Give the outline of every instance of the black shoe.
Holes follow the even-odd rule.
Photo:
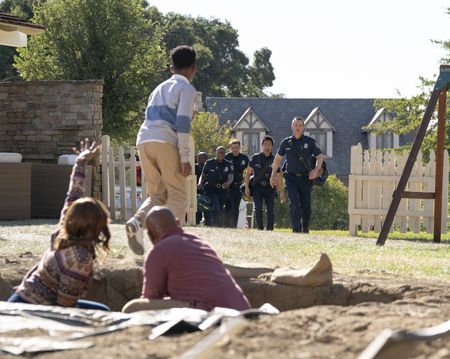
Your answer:
[[[263,231],[265,229],[262,227],[256,228],[260,231]]]
[[[302,233],[302,230],[301,229],[297,230],[293,229],[292,232],[295,233]]]
[[[308,234],[309,232],[309,228],[303,228],[303,233]]]

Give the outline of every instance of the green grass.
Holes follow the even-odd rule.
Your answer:
[[[278,230],[274,232],[265,232],[254,230],[239,230],[196,227],[192,227],[185,230],[199,235],[213,246],[225,262],[232,264],[257,263],[268,267],[283,266],[303,268],[316,261],[322,251],[330,256],[336,272],[352,275],[409,279],[428,279],[442,281],[450,281],[450,239],[448,234],[443,237],[443,243],[437,244],[431,241],[432,236],[424,233],[418,234],[409,233],[405,234],[395,233],[390,234],[391,239],[382,247],[376,245],[376,233],[363,234],[364,237],[349,237],[347,231],[313,231],[308,235],[292,233],[288,230]],[[55,229],[56,221],[34,220],[23,222],[0,222],[0,253],[4,255],[28,252],[39,254],[48,248],[50,233]],[[119,255],[132,256],[127,247],[123,223],[115,223],[110,226],[112,234],[112,249],[110,256],[114,257]]]
[[[414,241],[433,241],[433,234],[425,232],[416,233],[410,232],[402,233],[395,231],[388,234],[388,239],[409,240]],[[341,237],[349,237],[349,232],[345,230],[314,230],[310,232],[313,234],[332,236]],[[378,238],[378,232],[370,231],[364,234],[362,231],[358,231],[358,237],[363,238]],[[450,232],[441,235],[441,242],[450,241]],[[291,232],[291,229],[284,228],[282,229],[275,229],[275,231],[284,232]]]

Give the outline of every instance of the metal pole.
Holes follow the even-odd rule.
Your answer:
[[[435,184],[434,220],[434,232],[433,241],[437,243],[441,242],[442,207],[443,193],[443,168],[444,154],[445,146],[444,147],[445,138],[446,105],[446,95],[448,88],[444,87],[439,94],[438,113],[437,143],[436,152],[436,161]]]

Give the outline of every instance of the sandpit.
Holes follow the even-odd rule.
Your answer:
[[[408,284],[400,282],[372,279],[368,280],[347,276],[343,276],[336,273],[333,274],[334,280],[333,284],[314,287],[301,287],[276,283],[267,280],[268,276],[260,275],[264,271],[255,269],[241,273],[237,272],[235,278],[254,308],[258,307],[265,303],[270,303],[281,311],[285,311],[306,308],[319,305],[327,305],[350,306],[366,302],[383,303],[391,303],[395,301],[430,297],[443,298],[449,298],[450,292],[446,286],[426,283]],[[142,262],[119,258],[109,260],[107,265],[97,267],[93,283],[85,298],[107,304],[112,310],[120,311],[125,303],[132,299],[140,297],[143,277]],[[12,292],[12,288],[20,283],[28,263],[34,263],[33,256],[26,256],[16,260],[10,260],[12,265],[4,270],[0,280],[0,300],[6,300]],[[258,276],[267,279],[254,278]],[[255,277],[249,277],[249,273]]]
[[[249,321],[235,333],[224,340],[214,350],[214,358],[265,358],[269,357],[336,358],[354,358],[384,329],[415,329],[438,324],[450,317],[450,293],[447,283],[416,281],[412,279],[408,282],[383,279],[350,277],[333,273],[333,284],[316,287],[299,287],[274,283],[264,279],[240,275],[236,279],[255,308],[267,301],[282,311],[281,315]],[[173,358],[179,356],[205,337],[205,333],[194,333],[173,337],[163,337],[153,341],[148,341],[149,327],[135,327],[119,332],[93,338],[95,346],[90,349],[38,354],[38,358],[60,358],[63,354],[66,359],[83,357],[96,358]],[[97,267],[94,281],[87,297],[107,304],[114,310],[120,310],[127,301],[140,296],[142,281],[142,260],[127,258],[109,258],[106,265]],[[19,284],[26,272],[40,258],[30,254],[0,258],[3,262],[0,281],[0,300],[7,299],[15,285]],[[415,358],[432,357],[438,359],[450,357],[450,341],[439,340],[417,346]],[[259,276],[265,271],[254,271],[253,277]],[[14,357],[0,354],[1,359]]]

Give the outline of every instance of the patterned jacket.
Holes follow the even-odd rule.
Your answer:
[[[43,256],[38,265],[27,274],[17,290],[17,294],[27,302],[35,304],[70,306],[74,306],[79,298],[84,296],[92,280],[95,254],[92,250],[80,245],[57,250],[53,250],[53,243],[59,232],[62,227],[67,211],[71,204],[76,200],[84,196],[85,190],[86,162],[78,162],[74,165],[70,180],[69,190],[61,214],[59,223],[56,230],[51,237],[51,247]]]

